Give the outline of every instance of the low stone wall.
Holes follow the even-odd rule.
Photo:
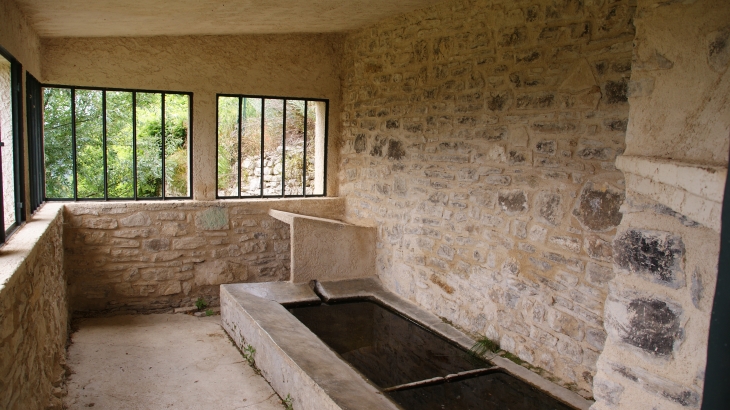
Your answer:
[[[198,202],[78,203],[66,205],[66,225],[64,231],[65,267],[68,278],[71,309],[76,314],[154,311],[179,306],[191,306],[201,296],[210,305],[218,305],[219,284],[226,283],[276,281],[288,279],[290,262],[289,226],[269,216],[268,209],[274,209],[321,217],[336,217],[342,214],[344,203],[342,199],[313,198],[304,200],[265,200]]]
[[[22,409],[26,410],[45,409],[49,402],[49,397],[53,397],[51,403],[60,408],[60,400],[52,396],[55,387],[60,387],[68,335],[68,317],[66,283],[63,270],[62,221],[61,205],[47,204],[0,249],[3,266],[0,270],[0,409]]]

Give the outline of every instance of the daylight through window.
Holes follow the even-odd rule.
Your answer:
[[[324,100],[235,95],[219,95],[217,101],[217,174],[217,198],[325,196],[328,100]]]
[[[191,197],[191,130],[190,126],[191,108],[191,93],[120,90],[43,86],[43,123],[45,182],[45,194],[47,199],[77,199],[82,200],[103,199],[170,199]]]

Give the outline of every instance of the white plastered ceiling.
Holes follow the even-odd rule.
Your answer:
[[[40,37],[96,37],[119,36],[205,35],[296,33],[320,33],[349,31],[369,25],[382,19],[436,4],[443,0],[222,0],[216,1],[186,0],[15,0]]]

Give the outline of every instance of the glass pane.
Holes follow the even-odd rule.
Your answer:
[[[315,174],[314,170],[315,166],[315,146],[314,142],[315,138],[316,113],[315,104],[310,101],[307,104],[306,140],[306,194],[311,196],[314,192],[314,188]]]
[[[136,140],[137,162],[137,195],[141,198],[162,197],[162,157],[161,122],[162,116],[161,93],[136,93],[136,126],[137,136]]]
[[[12,105],[11,66],[10,62],[0,56],[0,138],[4,145],[2,148],[2,180],[4,212],[4,226],[7,230],[15,221],[15,197],[13,151],[12,112]]]
[[[43,112],[44,130],[43,128],[46,194],[46,198],[74,198],[73,184],[72,124],[71,99],[71,90],[60,88],[43,88]]]
[[[182,94],[165,94],[165,197],[187,197],[189,193],[188,185],[189,107],[189,96]]]
[[[274,99],[265,99],[265,108],[264,165],[264,195],[282,195],[282,154],[283,126],[284,122],[283,115],[284,100]]]
[[[218,180],[217,184],[218,196],[238,196],[238,187],[236,181],[238,177],[238,120],[239,98],[235,97],[218,97],[218,136],[217,159]]]
[[[261,193],[261,133],[262,99],[256,98],[243,98],[241,110],[242,122],[241,159],[242,166],[241,171],[241,194],[244,196],[259,196]]]
[[[285,158],[285,195],[303,195],[304,146],[304,108],[305,102],[302,100],[286,100],[286,107]]]
[[[103,93],[99,90],[76,90],[75,99],[75,112],[77,163],[77,180],[78,198],[104,198],[104,173],[100,170],[104,170],[103,153]]]
[[[123,92],[109,91],[107,95],[106,113],[107,117],[107,174],[108,198],[134,198],[133,177],[133,109],[131,92]]]

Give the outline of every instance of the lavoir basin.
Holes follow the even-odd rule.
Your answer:
[[[504,358],[491,354],[482,359],[473,355],[467,350],[474,342],[465,335],[433,315],[383,289],[376,278],[317,283],[314,291],[307,284],[275,283],[222,285],[221,290],[223,325],[240,349],[252,345],[256,350],[256,364],[281,397],[292,397],[296,409],[398,409],[411,410],[450,409],[551,410],[586,409],[593,403]]]

